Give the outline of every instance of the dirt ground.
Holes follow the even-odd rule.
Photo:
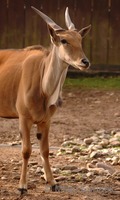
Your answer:
[[[14,142],[18,144],[20,141],[18,127],[18,120],[0,119],[0,153],[1,151],[0,160],[0,200],[15,200],[19,199],[28,200],[39,200],[37,199],[46,200],[65,200],[69,199],[76,200],[107,200],[120,199],[120,193],[112,193],[113,189],[115,191],[119,188],[120,190],[120,181],[117,180],[115,181],[109,178],[104,181],[99,182],[81,181],[75,182],[68,179],[60,180],[59,183],[62,188],[62,192],[51,192],[46,185],[44,180],[39,176],[35,173],[36,167],[36,162],[40,162],[39,159],[39,151],[37,148],[33,148],[32,156],[31,157],[30,162],[33,162],[32,168],[30,168],[29,173],[28,186],[29,190],[27,195],[20,197],[17,191],[17,188],[19,180],[21,165],[21,155],[20,148],[16,146],[8,146]],[[49,139],[52,153],[50,157],[50,162],[53,167],[59,164],[64,165],[69,165],[69,158],[65,155],[61,156],[57,156],[57,148],[66,140],[77,138],[85,139],[91,136],[100,130],[113,130],[120,129],[120,92],[117,90],[109,90],[109,91],[94,89],[95,90],[81,89],[64,89],[63,94],[63,106],[57,111],[52,120]],[[36,137],[36,128],[34,125],[31,134],[31,138],[32,144],[38,144]],[[72,164],[79,166],[82,164],[79,162],[75,162],[74,164],[74,159]],[[118,164],[116,169],[120,170],[120,166]]]

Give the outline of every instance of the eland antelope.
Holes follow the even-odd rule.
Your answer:
[[[44,170],[44,176],[46,181],[51,187],[52,191],[56,191],[60,189],[55,180],[52,173],[49,162],[49,151],[48,136],[50,124],[51,117],[54,113],[56,109],[61,103],[61,93],[63,84],[66,77],[67,70],[69,65],[81,70],[85,70],[89,68],[90,64],[82,49],[82,38],[87,34],[90,29],[90,25],[78,31],[77,30],[71,20],[69,15],[68,8],[66,8],[65,15],[65,19],[66,25],[68,29],[66,31],[59,26],[51,19],[43,13],[32,6],[32,9],[39,15],[40,15],[47,24],[52,45],[49,50],[41,46],[33,46],[22,49],[16,50],[0,50],[0,117],[9,118],[19,118],[19,129],[22,140],[22,156],[23,160],[20,179],[19,186],[19,190],[21,194],[25,193],[27,190],[27,171],[28,161],[32,151],[30,139],[30,131],[33,124],[36,124],[37,128],[37,138],[39,141],[41,157]]]

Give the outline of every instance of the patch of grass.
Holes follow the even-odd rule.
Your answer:
[[[88,88],[89,90],[89,88],[93,89],[91,88],[106,89],[120,89],[120,77],[106,77],[108,78],[100,77],[79,77],[81,78],[71,79],[73,78],[68,78],[66,79],[64,87],[68,87],[69,89],[69,87],[84,88]]]

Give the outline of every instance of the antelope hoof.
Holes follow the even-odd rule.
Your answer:
[[[27,193],[27,189],[23,188],[18,188],[18,190],[20,193],[20,195],[23,195]]]
[[[56,192],[61,191],[61,189],[59,185],[60,184],[55,184],[57,185],[54,185],[50,187],[51,191]]]

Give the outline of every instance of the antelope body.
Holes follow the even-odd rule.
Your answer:
[[[50,120],[56,109],[61,103],[61,92],[62,88],[66,75],[69,64],[70,65],[81,70],[86,70],[90,64],[84,53],[82,49],[82,39],[89,30],[90,26],[86,27],[82,29],[78,32],[75,28],[74,24],[72,23],[68,12],[68,8],[66,9],[65,16],[66,24],[69,30],[65,30],[60,27],[53,21],[47,16],[38,10],[32,7],[44,20],[47,23],[49,32],[51,38],[52,46],[50,50],[48,50],[40,46],[35,46],[29,47],[19,50],[1,50],[0,53],[0,116],[10,118],[19,118],[19,128],[22,140],[22,153],[23,161],[20,180],[19,189],[22,195],[27,189],[27,167],[29,158],[31,154],[30,130],[33,124],[37,124],[37,137],[39,141],[40,146],[40,150],[44,172],[45,178],[47,182],[51,185],[52,190],[60,190],[52,174],[49,162],[49,151],[48,136],[50,124]]]

